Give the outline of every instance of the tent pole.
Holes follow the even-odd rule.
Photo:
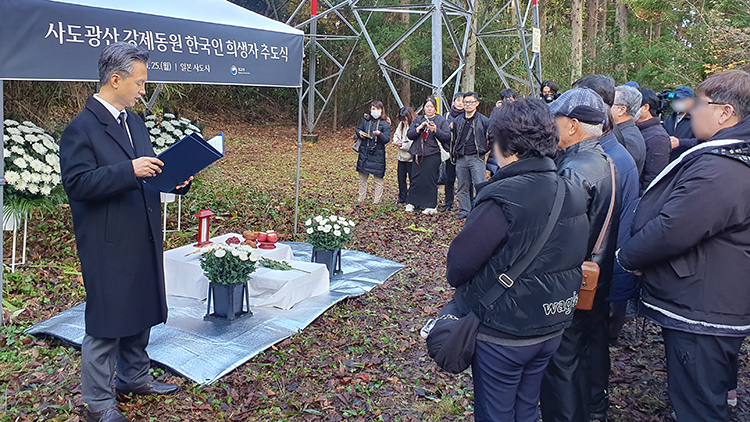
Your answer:
[[[301,85],[298,91],[299,106],[298,109],[298,119],[297,154],[296,186],[295,195],[295,206],[294,229],[294,234],[297,234],[299,211],[300,174],[301,153],[302,143],[302,119],[303,113],[302,109],[303,105],[303,89]]]
[[[3,238],[0,236],[0,326],[4,326],[3,309],[3,302],[4,298],[3,291],[3,268],[2,264],[3,260]],[[4,221],[3,197],[4,175],[4,160],[0,160],[0,222]],[[4,81],[0,78],[0,123],[4,128]],[[2,139],[0,139],[0,150],[4,149],[4,143]]]

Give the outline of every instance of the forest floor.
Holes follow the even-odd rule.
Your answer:
[[[305,144],[302,152],[300,221],[323,212],[345,215],[359,223],[348,247],[403,263],[406,267],[370,293],[336,304],[300,333],[273,346],[212,385],[202,386],[155,366],[151,372],[161,380],[183,387],[175,397],[135,398],[120,407],[135,421],[472,421],[472,381],[469,371],[457,376],[443,372],[428,358],[419,330],[427,319],[436,315],[452,293],[444,278],[447,249],[463,223],[455,219],[455,212],[429,216],[405,213],[396,203],[395,148],[389,150],[384,204],[356,207],[357,177],[355,170],[356,155],[350,149],[352,129],[336,131],[322,130],[319,143]],[[80,386],[80,351],[56,339],[25,336],[21,331],[85,300],[69,209],[63,205],[56,213],[31,216],[28,263],[14,273],[5,272],[4,325],[0,330],[0,421],[78,421],[82,405]],[[296,128],[288,126],[251,126],[217,116],[207,116],[206,136],[225,131],[227,157],[199,175],[183,204],[183,232],[168,234],[165,249],[184,245],[196,236],[195,212],[208,207],[219,215],[212,222],[213,235],[234,231],[275,229],[286,240],[305,240],[293,232],[296,156]],[[633,319],[626,323],[619,345],[611,348],[612,360],[610,421],[670,421],[671,408],[667,394],[664,350],[659,328],[648,322],[638,337]],[[739,405],[731,411],[731,421],[750,421],[750,390],[748,386],[748,341],[741,350]],[[174,210],[169,214],[171,225],[176,221]]]

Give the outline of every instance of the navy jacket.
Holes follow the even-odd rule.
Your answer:
[[[670,155],[670,161],[672,161],[678,157],[684,152],[696,145],[697,145],[697,140],[692,130],[691,123],[691,117],[690,112],[686,114],[679,123],[675,127],[675,123],[677,118],[677,113],[673,112],[663,121],[663,126],[669,136],[674,136],[680,140],[680,145],[676,148],[673,149]]]
[[[617,126],[621,133],[623,138],[624,146],[630,154],[635,162],[638,170],[639,178],[642,173],[645,165],[647,152],[644,139],[640,131],[636,126],[633,119],[627,121],[619,124]]]
[[[618,251],[618,258],[624,268],[643,271],[643,313],[662,327],[707,335],[742,336],[750,335],[750,291],[747,281],[750,270],[750,157],[750,116],[733,127],[720,130],[711,140],[673,164],[648,189],[639,203],[632,228],[632,238]]]
[[[639,190],[638,173],[635,162],[624,146],[617,141],[614,135],[610,133],[600,139],[599,143],[605,152],[613,161],[620,177],[621,206],[617,244],[618,249],[630,238],[630,229],[639,197]],[[632,273],[624,269],[615,260],[613,271],[612,281],[608,301],[622,301],[635,297],[638,289],[637,279]]]
[[[136,158],[126,134],[116,120],[98,100],[90,96],[83,110],[69,124],[61,137],[60,150],[62,182],[69,199],[78,251],[87,297],[85,316],[87,334],[100,338],[116,338],[134,335],[152,326],[166,321],[167,311],[164,281],[160,204],[160,191],[135,176],[131,161]],[[140,156],[154,156],[148,131],[143,121],[133,112],[128,111],[127,122],[133,142]]]

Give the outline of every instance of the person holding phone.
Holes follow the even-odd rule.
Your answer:
[[[393,140],[393,144],[398,147],[398,162],[397,175],[399,192],[398,195],[398,204],[405,204],[408,193],[407,177],[410,177],[412,163],[413,159],[409,151],[413,142],[408,138],[407,133],[412,121],[417,117],[415,111],[410,107],[401,107],[398,118],[399,123],[394,133]]]
[[[441,160],[439,143],[448,150],[451,136],[449,122],[442,116],[437,114],[437,104],[435,98],[428,98],[424,104],[424,115],[418,116],[412,123],[407,133],[408,138],[413,141],[410,152],[414,159],[412,166],[411,185],[407,199],[406,211],[411,212],[418,208],[423,209],[423,214],[437,214],[437,184]]]

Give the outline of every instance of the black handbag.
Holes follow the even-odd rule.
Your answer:
[[[447,175],[446,162],[448,161],[442,161],[439,167],[439,174],[437,182],[437,185],[446,185],[447,183]]]
[[[460,373],[467,369],[472,363],[480,321],[479,317],[473,311],[466,314],[462,312],[454,299],[445,305],[438,318],[429,320],[421,331],[422,337],[426,339],[428,355],[445,371],[456,374]],[[515,279],[519,277],[536,257],[548,239],[559,218],[563,203],[565,191],[564,182],[558,177],[558,185],[554,204],[547,223],[542,233],[535,241],[525,256],[514,264],[504,273],[498,277],[498,282],[486,293],[481,302],[483,307],[488,308],[508,289],[514,285]]]

